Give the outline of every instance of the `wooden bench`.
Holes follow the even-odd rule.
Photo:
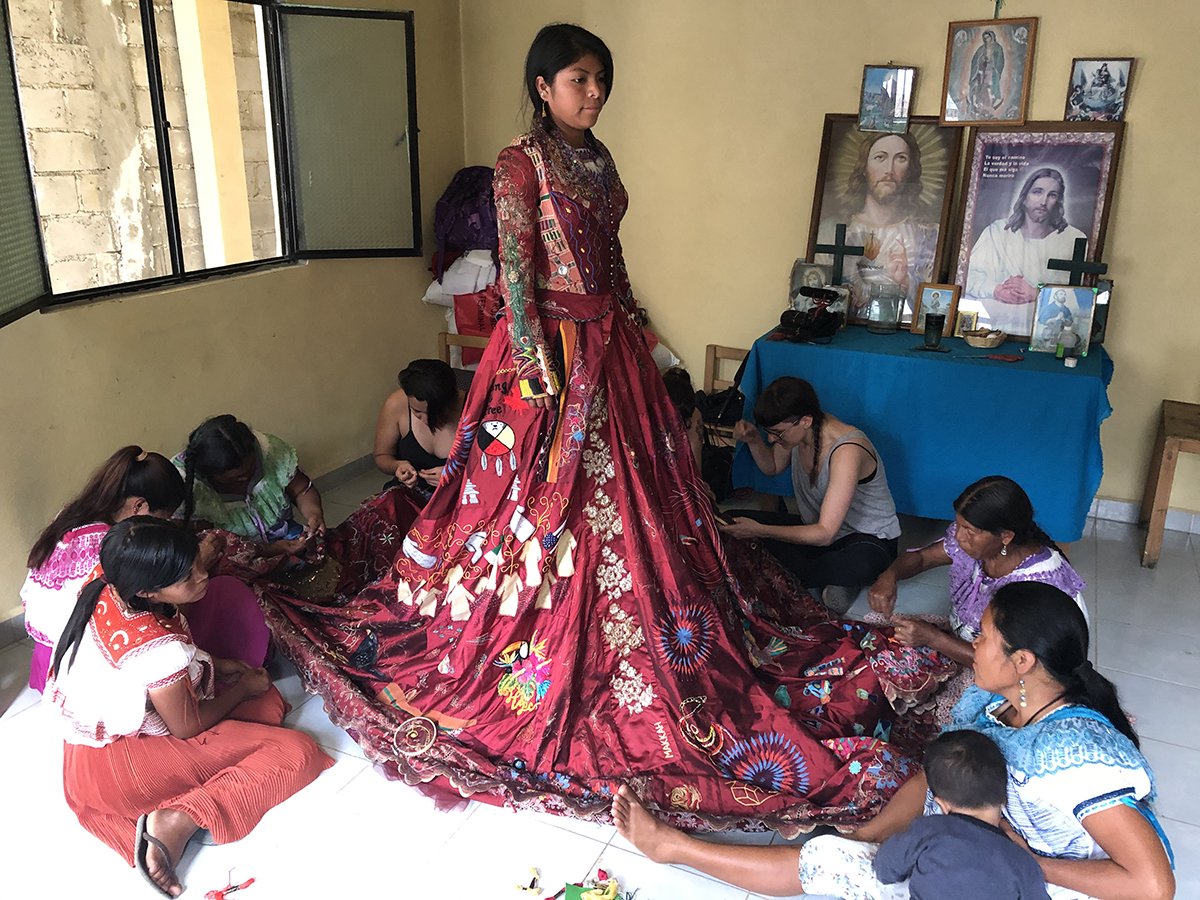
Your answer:
[[[1150,461],[1148,475],[1142,500],[1139,519],[1148,529],[1141,562],[1141,566],[1152,568],[1157,564],[1162,549],[1163,535],[1177,459],[1180,453],[1200,453],[1200,404],[1163,400],[1154,451]]]
[[[709,395],[733,386],[731,378],[723,377],[723,373],[730,369],[722,367],[723,363],[731,363],[734,370],[741,364],[748,354],[750,350],[708,343],[706,350],[703,390]],[[707,429],[716,442],[733,445],[733,427],[706,424]]]

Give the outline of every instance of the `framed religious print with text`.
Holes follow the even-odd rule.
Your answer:
[[[1077,238],[1086,238],[1086,262],[1101,258],[1123,133],[1122,123],[1033,122],[1021,127],[990,127],[976,129],[972,134],[962,194],[962,217],[958,235],[956,261],[951,280],[963,286],[959,309],[978,312],[978,326],[1002,330],[1017,338],[1033,335],[1034,309],[1040,284],[1067,284],[1069,273],[1048,266],[1049,260],[1071,260]]]
[[[832,245],[838,225],[846,225],[845,245],[864,249],[843,259],[840,282],[850,288],[849,322],[865,324],[868,287],[886,280],[900,285],[905,295],[904,322],[911,316],[919,284],[937,280],[946,247],[951,196],[956,178],[962,129],[943,127],[932,117],[912,117],[906,134],[861,133],[856,115],[826,114],[810,228],[807,259],[832,266],[833,254],[816,252],[816,245]]]
[[[949,125],[974,125],[1000,123],[1021,124],[1025,121],[1038,22],[1036,18],[994,19],[951,22],[949,26],[942,100],[941,123]]]

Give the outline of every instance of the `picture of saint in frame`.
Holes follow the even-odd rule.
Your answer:
[[[1039,292],[1034,327],[1029,346],[1030,351],[1055,352],[1060,341],[1072,345],[1072,355],[1086,356],[1089,346],[1092,321],[1095,309],[1096,288],[1059,285],[1042,285]],[[1069,340],[1064,340],[1064,334],[1069,329],[1075,336]]]
[[[1034,18],[1020,19],[998,19],[951,22],[949,26],[941,117],[943,124],[1021,123],[1025,121],[1038,20]]]
[[[806,310],[813,305],[811,299],[799,293],[801,288],[808,288],[817,289],[824,288],[830,283],[830,266],[822,265],[807,262],[798,258],[793,264],[789,284],[789,308],[796,310]]]
[[[916,69],[911,67],[877,66],[864,66],[864,72],[860,97],[858,127],[861,132],[902,133],[908,131],[910,110]]]
[[[846,243],[865,248],[861,256],[847,256],[843,261],[840,283],[850,287],[849,322],[866,323],[867,286],[887,280],[899,286],[905,296],[904,321],[910,320],[919,284],[933,280],[940,269],[946,236],[952,187],[955,183],[962,129],[942,127],[931,117],[913,117],[907,134],[865,133],[858,131],[856,115],[827,114],[825,122],[809,238],[808,258],[823,264],[832,264],[832,255],[815,253],[815,245],[833,242],[838,224],[847,225]]]
[[[1130,85],[1134,60],[1130,58],[1086,59],[1073,60],[1071,80],[1069,84],[1064,121],[1121,121],[1125,117],[1126,99]]]
[[[1030,123],[1022,128],[980,128],[972,138],[963,208],[963,221],[954,280],[963,285],[960,309],[979,312],[978,326],[1002,330],[1015,337],[1033,336],[1034,310],[1039,284],[1067,284],[1070,273],[1050,266],[1050,260],[1071,260],[1077,239],[1086,239],[1086,260],[1093,261],[1101,258],[1123,127],[1120,123]]]

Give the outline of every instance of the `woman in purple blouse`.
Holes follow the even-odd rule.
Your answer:
[[[986,476],[966,488],[954,503],[955,518],[943,538],[923,548],[902,553],[869,589],[869,602],[873,611],[891,617],[895,608],[898,582],[938,566],[950,565],[951,616],[949,632],[923,620],[895,617],[896,639],[909,646],[929,646],[968,668],[973,667],[974,651],[971,642],[979,635],[982,616],[996,590],[1009,583],[1039,581],[1056,587],[1074,599],[1087,618],[1083,595],[1085,583],[1052,541],[1034,522],[1033,507],[1027,495],[1017,483],[1003,476]]]

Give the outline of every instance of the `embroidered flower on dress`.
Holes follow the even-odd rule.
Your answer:
[[[632,589],[632,579],[623,562],[614,551],[604,546],[601,550],[601,557],[603,561],[596,569],[596,583],[600,592],[608,596],[610,600],[615,600]]]
[[[655,694],[651,685],[647,684],[640,673],[627,660],[620,660],[618,673],[613,675],[610,681],[617,704],[626,709],[632,714],[639,714],[655,700]]]
[[[584,513],[591,531],[600,538],[601,542],[608,542],[616,535],[623,533],[623,525],[618,509],[611,499],[605,494],[602,488],[598,486],[592,498],[584,508]],[[608,468],[611,472],[611,461]]]
[[[609,618],[603,619],[601,627],[604,638],[610,650],[624,657],[644,644],[643,629],[638,625],[631,615],[613,602],[609,608]]]

